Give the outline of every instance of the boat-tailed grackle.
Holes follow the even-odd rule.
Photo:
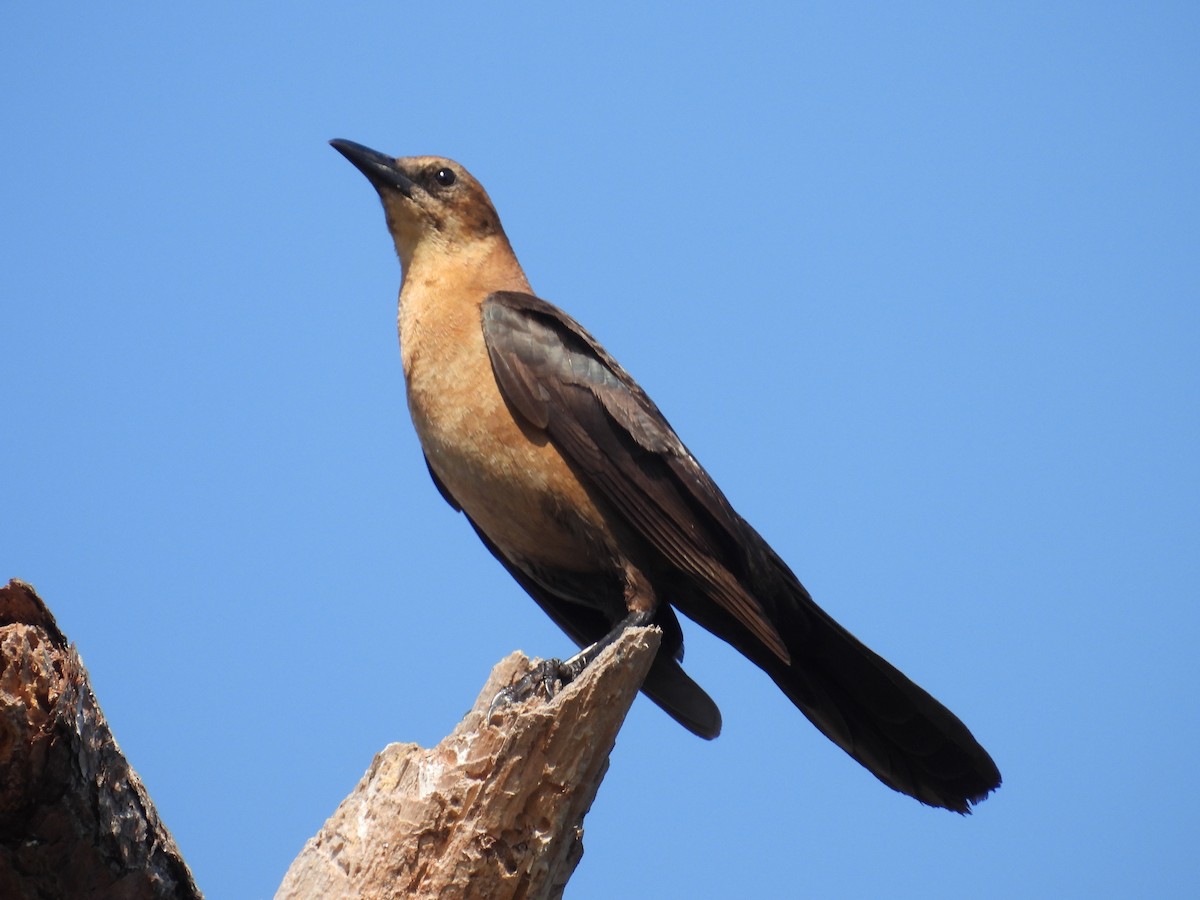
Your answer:
[[[653,622],[663,630],[663,642],[642,691],[686,728],[707,739],[719,734],[722,719],[714,702],[681,668],[683,637],[675,609],[723,639],[765,671],[817,728],[890,787],[931,805],[964,813],[1001,784],[998,767],[957,717],[820,609],[788,567],[731,505],[642,389],[590,334],[564,312],[534,295],[485,190],[461,165],[431,156],[392,158],[347,140],[331,144],[365,175],[380,196],[402,270],[398,320],[408,404],[433,481],[450,505],[465,514],[486,546],[551,618],[581,647],[595,646],[630,624]]]

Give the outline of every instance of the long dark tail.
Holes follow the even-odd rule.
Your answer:
[[[774,620],[793,657],[789,666],[762,650],[749,654],[817,728],[887,785],[928,804],[965,814],[1001,784],[1001,775],[994,761],[960,720],[933,697],[848,632],[816,604],[788,568],[763,542],[774,571],[765,574],[764,593],[775,598]]]
[[[787,663],[717,602],[713,602],[702,585],[677,583],[674,603],[684,614],[731,644],[764,670],[814,725],[885,784],[926,804],[965,814],[1001,784],[1000,772],[989,755],[954,714],[841,626],[814,602],[792,572],[753,528],[742,520],[743,538],[726,559],[738,558],[730,570],[759,602],[786,646],[791,659]]]

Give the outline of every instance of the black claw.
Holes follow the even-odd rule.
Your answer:
[[[532,666],[529,672],[511,685],[500,690],[489,705],[488,716],[489,722],[500,707],[529,700],[541,688],[546,700],[550,700],[565,686],[574,681],[595,658],[621,635],[626,628],[644,626],[652,620],[652,614],[647,612],[634,612],[618,623],[606,636],[567,660],[552,659],[539,661]]]
[[[560,689],[574,679],[579,674],[569,663],[555,659],[536,662],[529,672],[512,684],[498,691],[489,706],[488,717],[489,721],[500,707],[515,703],[525,702],[535,695],[540,688],[546,700],[552,699]]]

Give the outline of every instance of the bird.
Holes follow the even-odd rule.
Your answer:
[[[812,724],[884,784],[923,803],[964,814],[1001,785],[1000,771],[987,752],[954,714],[819,608],[786,563],[734,508],[643,389],[588,331],[561,309],[534,294],[486,190],[460,163],[438,156],[391,157],[355,142],[337,138],[329,143],[364,175],[378,194],[401,267],[398,327],[408,408],[433,482],[450,507],[464,514],[484,545],[539,606],[583,651],[560,670],[567,680],[628,627],[654,624],[664,636],[641,691],[686,729],[707,740],[720,734],[721,714],[713,699],[683,670],[683,633],[676,611],[727,642],[766,673]]]

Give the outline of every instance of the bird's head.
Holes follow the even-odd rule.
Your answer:
[[[460,164],[445,158],[430,156],[393,158],[351,141],[336,139],[330,144],[363,173],[379,194],[400,261],[406,273],[418,252],[453,253],[472,247],[482,241],[506,240],[497,214],[485,190]]]

